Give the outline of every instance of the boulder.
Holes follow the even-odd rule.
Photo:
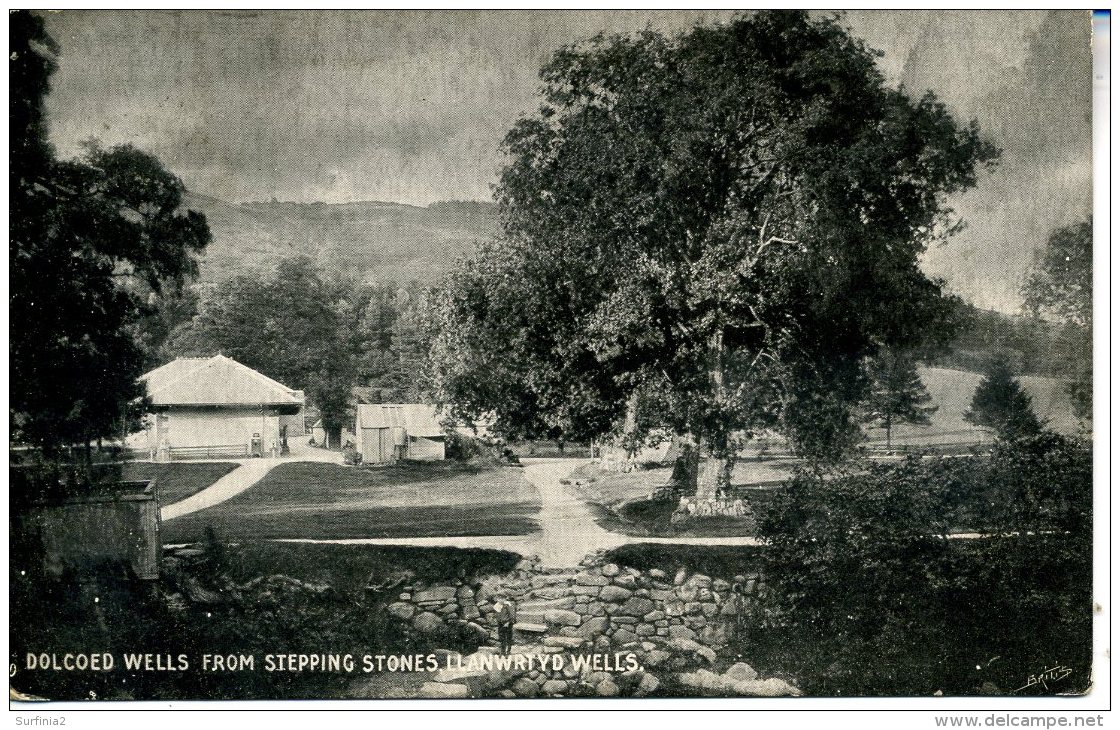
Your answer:
[[[710,646],[724,646],[727,642],[726,629],[720,625],[710,625],[703,628],[700,633],[698,640]]]
[[[650,623],[654,623],[658,621],[663,620],[665,616],[664,612],[658,610],[654,610],[647,614],[642,617],[643,622]]]
[[[386,607],[389,614],[399,619],[407,621],[411,619],[416,613],[416,607],[409,603],[401,602],[395,602]]]
[[[668,626],[668,635],[673,638],[681,638],[691,640],[697,640],[697,634],[691,629],[682,625]]]
[[[568,649],[577,649],[581,647],[587,642],[587,638],[579,637],[555,636],[550,636],[543,639],[543,644],[547,646],[561,647]]]
[[[579,586],[604,586],[609,584],[610,580],[606,577],[600,574],[584,573],[579,573],[574,578],[574,583]]]
[[[755,681],[758,677],[758,672],[746,663],[740,662],[733,665],[723,674],[724,678],[730,681]]]
[[[620,603],[625,601],[632,596],[632,591],[626,588],[614,585],[609,585],[603,587],[599,592],[599,600]]]
[[[642,623],[637,625],[634,630],[637,635],[643,637],[653,636],[656,632],[656,628],[654,625],[646,623]]]
[[[595,694],[601,697],[617,697],[620,693],[620,689],[618,685],[610,679],[607,679],[596,685]]]
[[[678,652],[698,656],[702,658],[710,664],[714,663],[716,659],[716,653],[710,648],[702,645],[694,640],[683,638],[671,638],[667,643],[668,647]]]
[[[660,686],[660,680],[655,676],[647,672],[642,675],[640,682],[634,692],[634,696],[641,697],[647,696],[657,691]]]
[[[595,617],[588,620],[578,627],[576,631],[576,636],[587,639],[593,639],[604,634],[609,626],[609,619],[606,617]]]
[[[684,584],[688,576],[687,569],[683,568],[678,569],[674,577],[673,581],[674,585],[679,586]]]
[[[667,579],[667,573],[663,570],[654,568],[649,570],[648,574],[651,579],[658,580],[662,581]]]
[[[636,617],[640,617],[654,610],[656,606],[651,599],[634,596],[629,599],[619,607],[618,613]]]
[[[539,693],[540,689],[538,685],[530,679],[522,677],[518,679],[511,685],[510,689],[517,697],[528,698],[537,697]]]
[[[412,620],[413,627],[418,631],[425,634],[430,634],[439,632],[444,630],[446,626],[442,620],[436,614],[425,611],[415,616]]]
[[[573,611],[564,609],[549,609],[544,611],[543,616],[546,624],[558,626],[580,626],[582,619],[580,615]]]
[[[418,603],[441,603],[449,601],[453,601],[456,597],[456,588],[453,586],[435,586],[416,593],[413,600]]]
[[[729,687],[729,682],[719,675],[711,671],[704,669],[700,669],[694,672],[683,673],[678,676],[679,680],[683,685],[700,690],[706,693],[724,693],[728,691]]]
[[[602,566],[601,571],[602,574],[607,577],[613,577],[618,575],[621,571],[620,567],[614,563],[608,563]]]
[[[688,582],[694,585],[698,588],[710,589],[712,585],[712,578],[706,575],[700,574],[695,574],[689,578]]]
[[[552,679],[545,681],[541,687],[542,692],[548,695],[559,695],[566,694],[568,687],[568,682],[560,679]]]
[[[636,634],[625,628],[618,628],[611,636],[612,640],[616,643],[620,645],[637,642],[639,638]]]
[[[614,584],[625,588],[635,588],[638,584],[637,580],[634,576],[628,575],[621,575],[614,578]]]
[[[426,682],[418,690],[417,696],[423,698],[448,699],[460,699],[469,697],[469,691],[466,685],[454,683]]]
[[[647,667],[654,668],[662,666],[672,655],[668,652],[655,649],[646,653],[642,664]]]
[[[800,690],[784,680],[776,678],[771,678],[765,680],[743,681],[729,682],[729,689],[735,694],[744,696],[767,697],[801,696]]]

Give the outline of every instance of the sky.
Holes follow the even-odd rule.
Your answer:
[[[537,70],[554,49],[601,32],[627,32],[649,27],[669,33],[731,17],[725,11],[110,11],[65,11],[46,14],[47,28],[62,48],[47,107],[52,140],[62,155],[76,154],[83,140],[94,138],[107,145],[129,142],[158,156],[192,191],[234,202],[260,200],[325,201],[383,200],[420,205],[446,199],[487,200],[501,162],[499,142],[517,118],[536,109]],[[923,269],[947,280],[949,289],[980,306],[1012,311],[1020,305],[1019,289],[1034,253],[1054,228],[1087,218],[1091,208],[1090,17],[1082,11],[851,11],[842,16],[854,34],[884,53],[878,62],[887,82],[919,94],[932,89],[962,121],[977,118],[983,132],[1005,151],[999,168],[952,203],[967,224],[963,233],[926,253]]]

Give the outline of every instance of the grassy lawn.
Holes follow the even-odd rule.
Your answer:
[[[754,536],[758,533],[754,518],[739,519],[722,517],[713,517],[691,521],[682,526],[671,525],[670,519],[678,505],[676,500],[650,500],[648,496],[669,483],[672,471],[669,467],[637,470],[626,473],[600,470],[595,463],[580,465],[569,477],[573,489],[579,492],[589,505],[596,521],[604,529],[631,536],[719,537],[724,536]],[[733,486],[740,488],[737,492],[758,514],[775,493],[774,487],[751,488],[754,484],[771,482],[789,477],[790,460],[776,460],[765,461],[743,460],[736,464],[732,477]]]
[[[292,538],[334,539],[527,534],[538,528],[533,517],[540,509],[540,497],[516,467],[479,467],[440,462],[377,468],[351,468],[332,464],[291,462],[275,467],[260,483],[223,504],[164,523],[164,542],[194,542],[203,539],[207,526],[212,526],[222,541]]]
[[[126,481],[143,480],[152,480],[156,482],[161,505],[169,505],[182,500],[210,486],[220,478],[238,467],[237,463],[220,462],[208,463],[157,463],[138,462],[124,464],[121,478]]]

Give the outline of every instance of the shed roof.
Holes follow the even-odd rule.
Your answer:
[[[443,436],[444,432],[436,407],[425,404],[362,404],[357,406],[356,428],[380,428],[403,427],[408,435],[427,438]]]
[[[152,404],[157,406],[186,405],[199,406],[300,405],[304,403],[304,392],[292,389],[226,356],[220,354],[209,358],[179,358],[141,376],[140,380],[145,383]]]

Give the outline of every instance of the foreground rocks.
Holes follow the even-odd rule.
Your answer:
[[[454,669],[441,669],[416,694],[426,697],[652,697],[671,683],[674,692],[713,696],[797,696],[798,687],[780,678],[763,679],[747,664],[737,662],[720,672],[721,655],[736,622],[745,620],[757,588],[757,576],[736,576],[740,596],[736,596],[731,581],[678,569],[671,579],[665,570],[641,571],[606,561],[595,554],[574,570],[543,570],[534,559],[522,560],[511,574],[474,579],[462,578],[446,585],[403,584],[386,609],[391,616],[425,637],[474,635],[481,645],[475,653],[454,656]],[[512,657],[537,657],[537,661],[512,665],[510,657],[499,657],[492,616],[497,598],[514,601],[517,610]]]

